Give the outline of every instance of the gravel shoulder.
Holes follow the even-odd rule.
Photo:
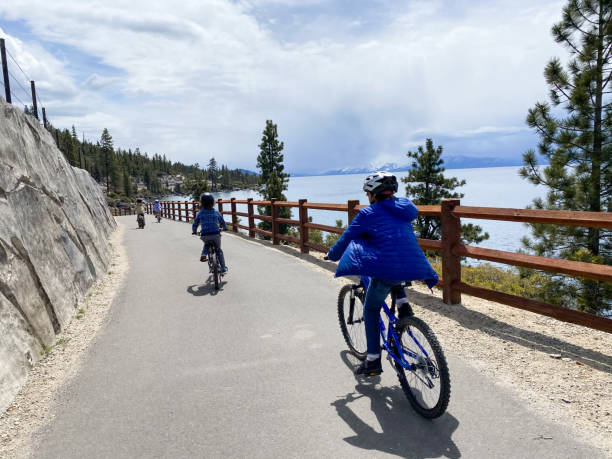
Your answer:
[[[0,457],[9,459],[27,457],[31,451],[31,440],[33,433],[52,419],[55,396],[58,390],[73,378],[78,372],[88,349],[95,340],[96,334],[108,321],[110,307],[116,294],[120,289],[128,269],[128,261],[126,251],[123,245],[124,226],[120,224],[109,240],[112,248],[112,259],[106,275],[94,283],[86,296],[77,307],[78,312],[69,325],[57,338],[55,345],[46,351],[46,354],[29,373],[27,381],[5,413],[0,414]]]

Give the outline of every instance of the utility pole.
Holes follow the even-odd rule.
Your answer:
[[[6,100],[8,103],[12,103],[11,97],[8,68],[5,45],[5,40],[0,38],[0,56],[2,63],[2,67],[4,83]]]
[[[45,128],[46,130],[47,126],[47,122],[46,113],[45,107],[42,107],[43,125]]]
[[[37,106],[36,95],[35,83],[32,79],[31,84],[32,99],[34,114],[37,119],[39,119]]]

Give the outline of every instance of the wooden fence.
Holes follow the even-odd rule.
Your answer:
[[[461,240],[461,218],[467,218],[574,226],[594,227],[612,229],[612,213],[597,212],[560,211],[461,206],[459,199],[445,199],[441,205],[418,206],[419,214],[441,218],[442,240],[417,239],[421,248],[441,253],[442,263],[442,275],[438,284],[442,289],[444,302],[448,304],[459,304],[463,293],[537,313],[565,321],[612,333],[612,319],[598,316],[467,284],[461,281],[461,257],[466,257],[606,282],[612,282],[612,266],[543,257],[477,247],[463,244]],[[217,200],[218,209],[221,214],[231,216],[231,230],[237,233],[239,229],[246,230],[251,238],[258,234],[269,237],[277,245],[284,241],[298,245],[302,253],[307,253],[311,250],[327,252],[328,248],[309,241],[308,229],[313,229],[339,234],[343,232],[343,228],[309,222],[308,210],[327,210],[347,213],[349,223],[362,207],[356,199],[343,204],[309,203],[305,198],[295,202],[272,200],[268,201],[240,200],[234,198],[230,200]],[[162,216],[173,220],[188,221],[194,218],[199,208],[197,202],[186,201],[180,202],[162,202]],[[278,211],[280,207],[298,208],[298,220],[279,218]],[[278,231],[281,223],[299,228],[299,238],[282,234]],[[255,206],[270,206],[270,215],[259,215],[255,213]],[[255,220],[271,222],[271,231],[262,230],[256,226]],[[247,205],[248,212],[237,212],[237,204]],[[246,217],[248,225],[238,224],[238,217]],[[152,204],[147,204],[147,212],[152,213]],[[229,205],[229,210],[224,209],[224,204]]]

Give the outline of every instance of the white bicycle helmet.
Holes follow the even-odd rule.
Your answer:
[[[365,179],[363,187],[363,191],[370,192],[375,195],[382,194],[389,195],[398,192],[398,185],[397,178],[393,174],[382,171],[381,171],[368,175]]]

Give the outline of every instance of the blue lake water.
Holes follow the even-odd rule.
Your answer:
[[[461,201],[462,205],[514,208],[525,208],[537,197],[545,197],[546,188],[535,186],[518,175],[519,167],[495,167],[497,168],[449,169],[444,173],[446,177],[455,177],[466,180],[466,185],[455,190],[465,194]],[[308,202],[345,203],[349,200],[359,200],[363,204],[367,204],[367,199],[361,190],[365,174],[301,177],[290,178],[289,187],[285,194],[288,200],[308,199]],[[478,246],[510,251],[515,251],[521,248],[521,239],[529,234],[529,229],[523,223],[483,220],[466,219],[462,221],[479,225],[490,234],[490,238]],[[309,215],[313,215],[313,221],[320,224],[335,225],[336,219],[343,219],[343,224],[347,224],[347,214],[343,212],[321,211],[309,210]],[[224,193],[214,193],[216,198],[227,199],[234,197],[238,199],[259,198],[256,192],[246,190]],[[238,205],[238,212],[246,212],[246,205]],[[403,195],[404,184],[400,184],[400,191],[397,195]],[[395,174],[400,178],[407,174],[399,172]],[[297,218],[297,211],[293,210],[294,218]],[[180,200],[186,199],[176,197]]]

